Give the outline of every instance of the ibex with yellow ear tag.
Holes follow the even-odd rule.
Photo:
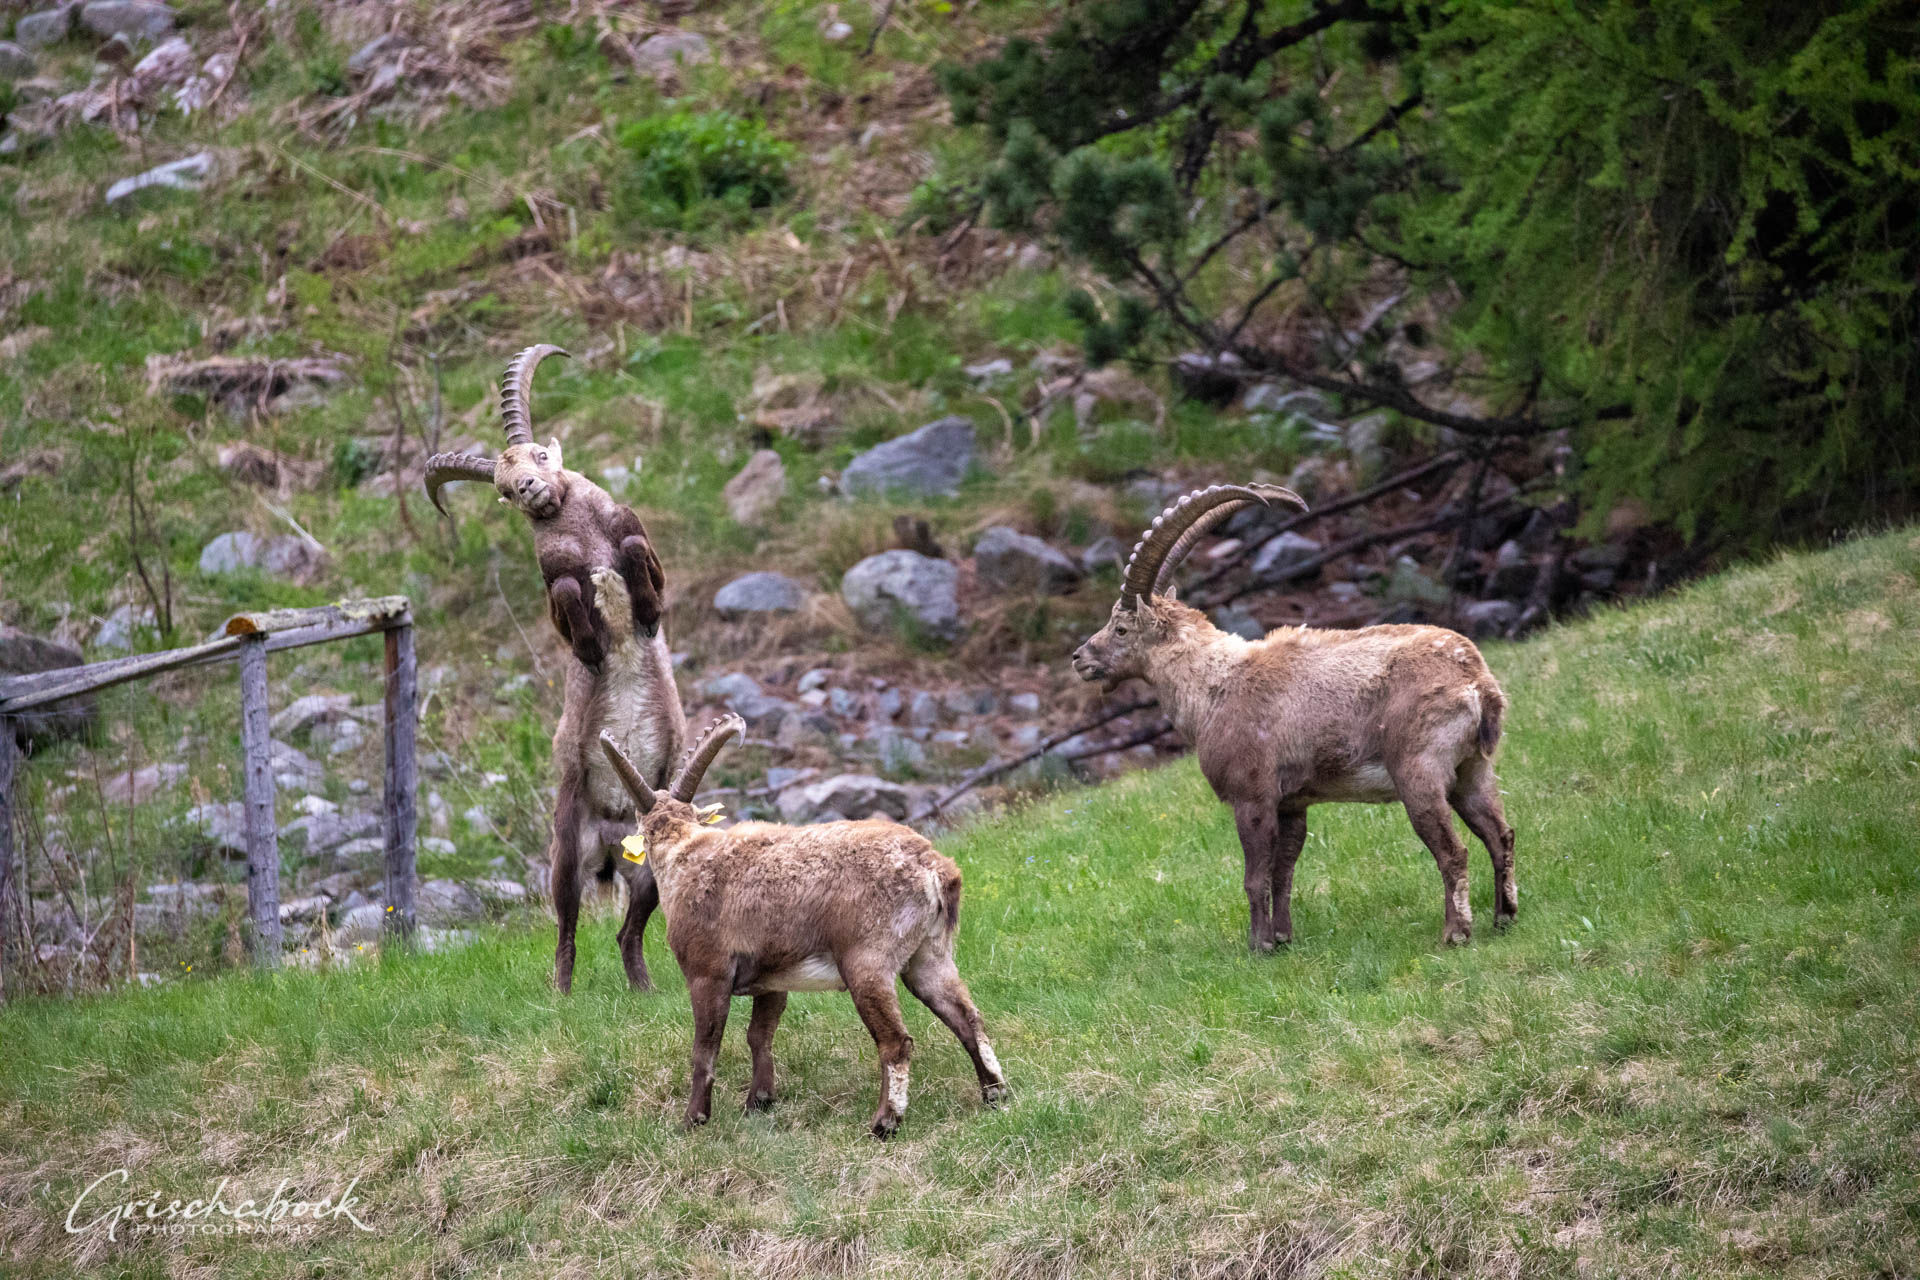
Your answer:
[[[897,1129],[907,1105],[912,1049],[895,991],[896,977],[956,1035],[973,1062],[984,1102],[998,1102],[1006,1082],[953,956],[962,888],[959,867],[909,828],[884,820],[833,822],[801,827],[748,821],[722,830],[709,824],[718,816],[691,804],[703,777],[720,750],[746,726],[732,714],[711,726],[696,743],[668,791],[654,791],[609,737],[600,741],[641,813],[632,853],[654,869],[670,945],[686,979],[695,1022],[691,1091],[684,1122],[691,1127],[709,1119],[714,1066],[733,995],[752,996],[750,1110],[773,1103],[772,1038],[792,991],[847,990],[878,1049],[882,1092],[870,1132],[885,1139]]]

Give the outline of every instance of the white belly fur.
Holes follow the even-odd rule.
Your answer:
[[[845,991],[845,983],[830,955],[818,954],[809,957],[790,968],[767,975],[754,984],[757,989],[767,991]]]
[[[1396,792],[1391,778],[1384,765],[1368,764],[1360,766],[1344,776],[1328,780],[1314,789],[1317,799],[1332,802],[1384,803],[1396,800]]]

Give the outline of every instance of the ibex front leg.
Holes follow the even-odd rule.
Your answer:
[[[1264,799],[1234,804],[1236,823],[1244,857],[1244,886],[1250,909],[1249,948],[1257,953],[1270,952],[1275,944],[1272,902],[1273,870],[1279,843],[1279,821],[1272,803]]]

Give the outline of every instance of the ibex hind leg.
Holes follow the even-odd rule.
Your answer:
[[[1514,860],[1514,832],[1505,819],[1496,776],[1491,763],[1482,756],[1475,756],[1462,766],[1449,800],[1453,808],[1488,851],[1495,875],[1495,927],[1505,927],[1517,917],[1517,889]]]
[[[879,1105],[869,1130],[876,1138],[887,1139],[897,1130],[907,1106],[913,1041],[906,1028],[895,993],[894,970],[884,965],[849,957],[837,957],[837,963],[860,1017],[875,1041],[880,1064],[881,1090]]]
[[[1442,941],[1450,946],[1470,941],[1472,917],[1469,901],[1466,845],[1454,827],[1446,790],[1427,773],[1416,769],[1395,777],[1396,786],[1414,830],[1434,856],[1443,884],[1444,919]]]
[[[774,1103],[774,1066],[771,1050],[772,1041],[787,1004],[787,992],[772,992],[754,996],[748,1032],[748,1042],[752,1060],[752,1078],[746,1105],[747,1111],[765,1111]]]
[[[994,1051],[984,1035],[983,1023],[952,957],[950,938],[926,942],[901,974],[908,990],[940,1019],[958,1039],[974,1064],[983,1101],[992,1106],[1005,1094],[1006,1083]]]

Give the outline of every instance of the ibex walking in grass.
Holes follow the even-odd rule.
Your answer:
[[[618,943],[629,984],[643,990],[651,987],[643,950],[644,929],[659,899],[651,871],[617,856],[635,818],[631,802],[596,745],[601,732],[608,732],[629,752],[644,776],[659,784],[680,748],[686,731],[662,622],[664,573],[638,516],[581,474],[565,469],[558,440],[539,446],[531,435],[532,379],[539,362],[561,349],[541,344],[520,352],[505,370],[500,405],[509,443],[498,461],[461,454],[436,454],[429,461],[424,482],[437,508],[442,487],[451,480],[482,480],[494,485],[503,501],[529,518],[553,623],[572,652],[564,677],[563,710],[552,745],[558,792],[549,851],[550,887],[558,921],[554,982],[562,993],[571,989],[578,915],[586,876],[624,879],[629,899]]]
[[[728,714],[703,733],[667,792],[655,792],[609,736],[601,744],[639,809],[642,856],[658,882],[671,947],[686,979],[696,1027],[686,1125],[704,1124],[710,1116],[713,1069],[734,994],[753,997],[748,1039],[753,1062],[748,1109],[763,1109],[773,1103],[772,1039],[791,991],[847,990],[878,1048],[882,1094],[870,1131],[883,1139],[896,1130],[907,1107],[912,1040],[904,1024],[894,986],[896,976],[953,1031],[973,1061],[984,1101],[994,1104],[1006,1088],[1001,1070],[953,957],[961,892],[960,869],[912,830],[884,820],[834,822],[804,827],[752,822],[717,830],[690,804],[707,769],[726,743],[746,728],[739,717]]]
[[[1130,676],[1150,683],[1175,727],[1195,749],[1201,771],[1219,798],[1233,808],[1244,857],[1252,949],[1263,952],[1292,939],[1290,900],[1294,867],[1305,841],[1307,807],[1320,802],[1400,803],[1437,862],[1444,888],[1444,943],[1465,943],[1471,931],[1466,845],[1451,823],[1456,811],[1491,854],[1495,878],[1495,924],[1506,925],[1517,913],[1512,830],[1505,821],[1493,764],[1507,699],[1471,640],[1433,626],[1385,625],[1347,631],[1284,627],[1255,642],[1224,633],[1162,588],[1194,543],[1238,510],[1277,499],[1307,508],[1297,494],[1275,485],[1219,485],[1189,493],[1162,512],[1135,547],[1110,621],[1072,655],[1077,674],[1111,689]]]

